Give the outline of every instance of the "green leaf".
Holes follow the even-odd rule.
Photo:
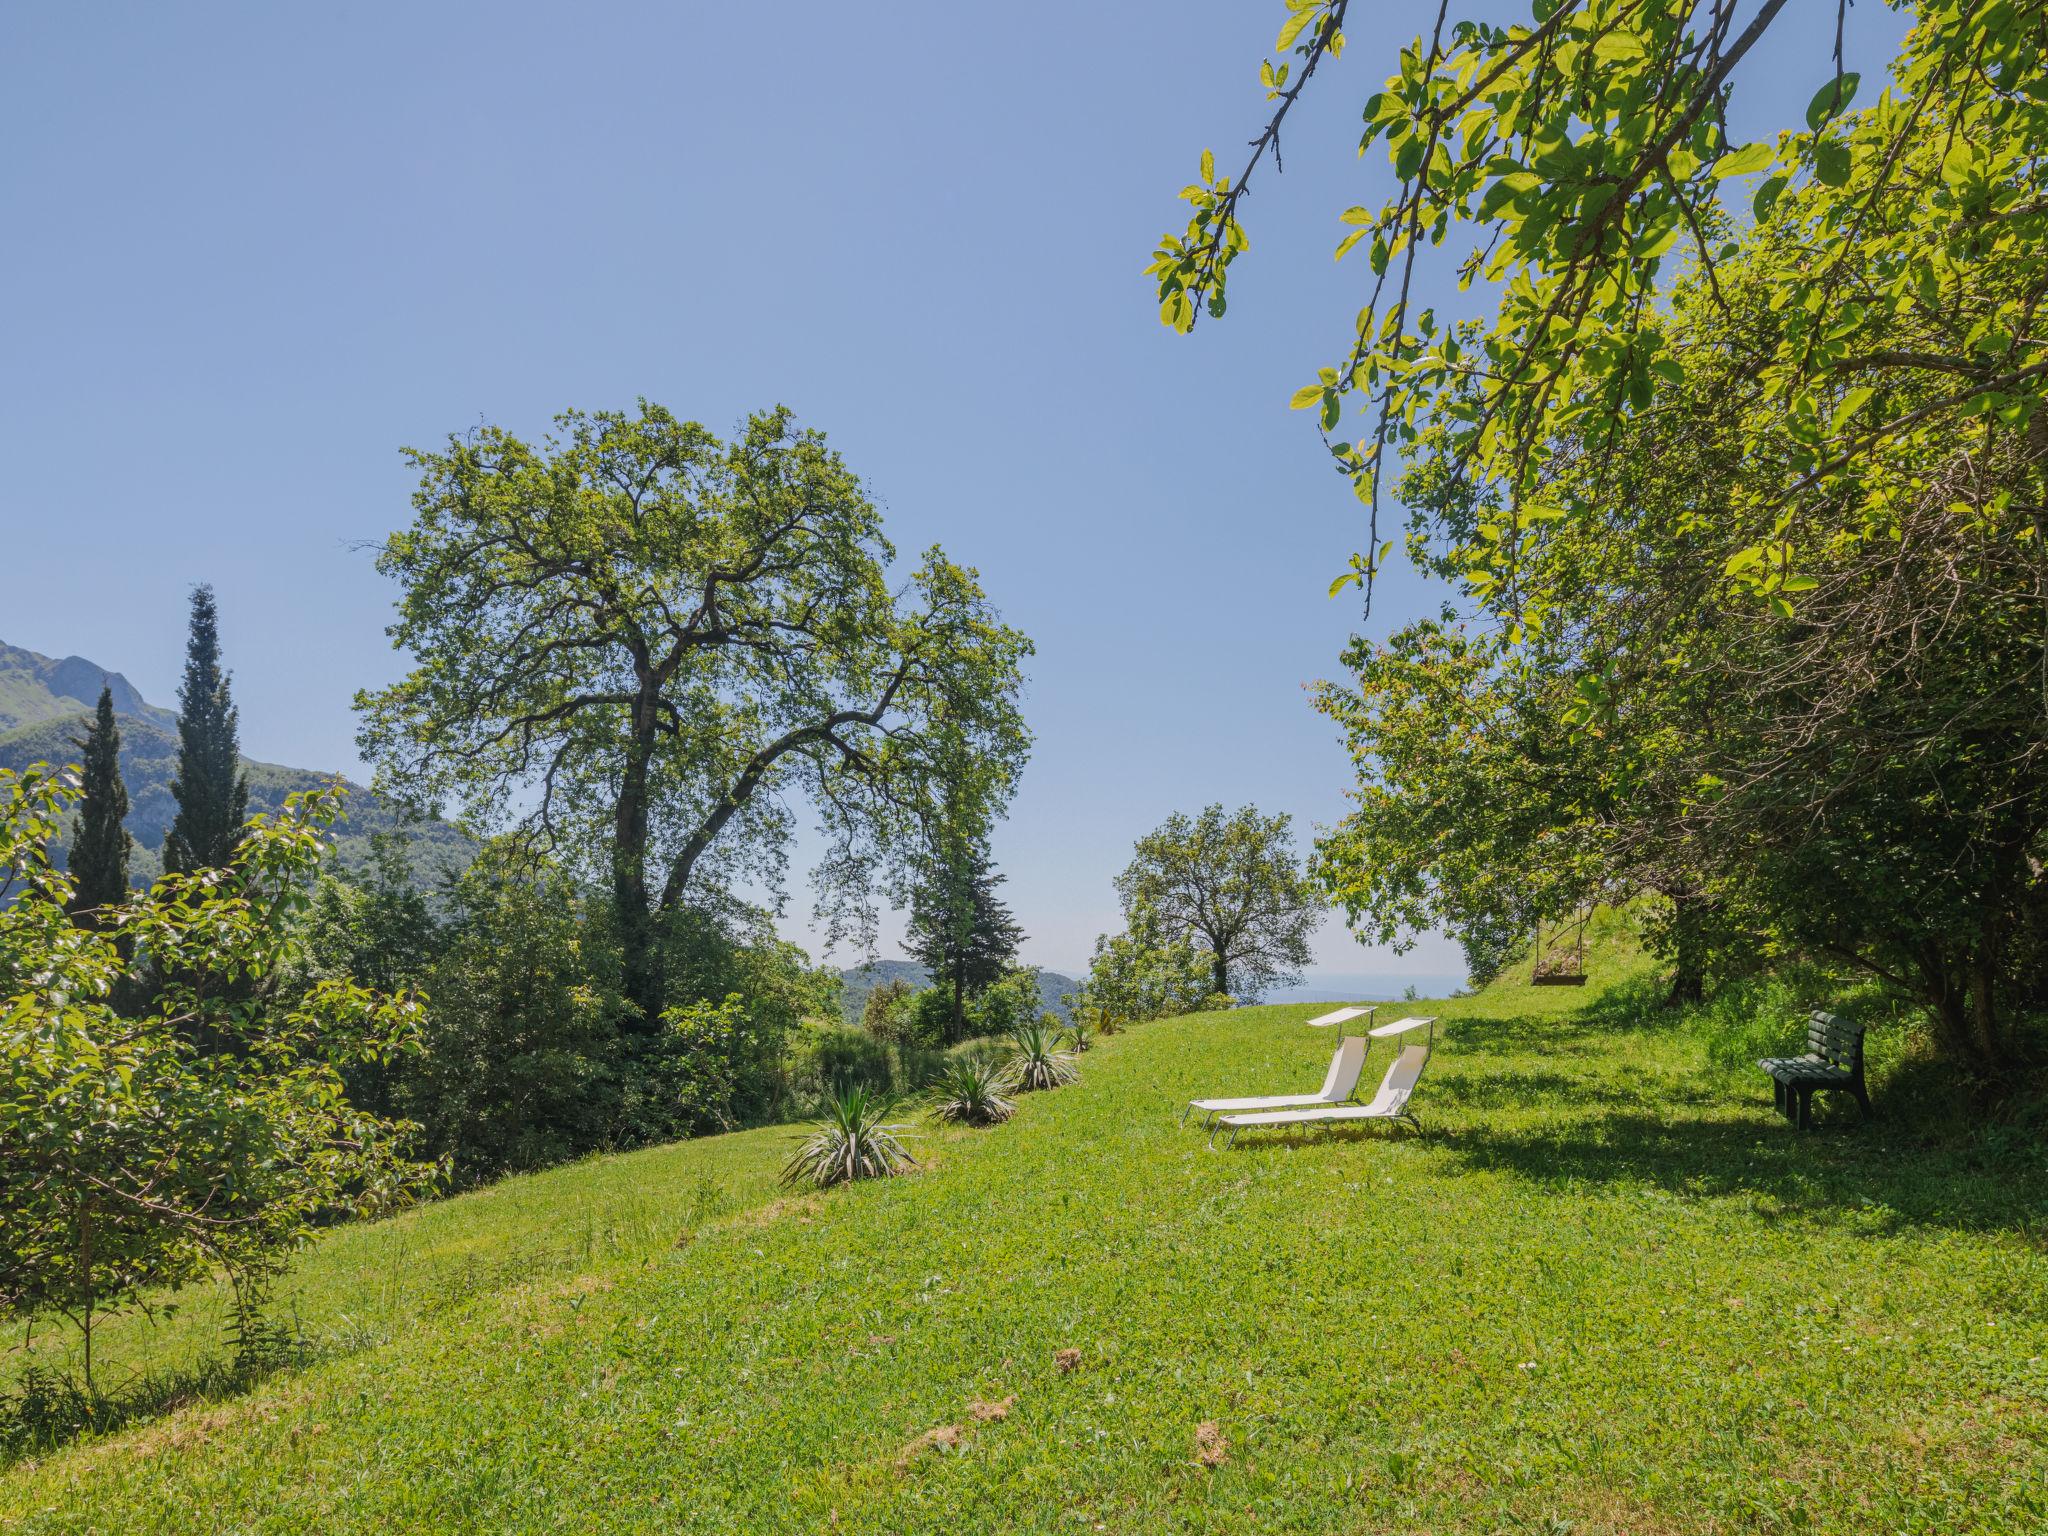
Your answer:
[[[1838,79],[1830,79],[1816,92],[1806,110],[1806,122],[1810,130],[1817,131],[1827,122],[1847,109],[1855,94],[1861,76],[1857,72],[1845,72]]]
[[[1760,221],[1768,217],[1770,211],[1789,182],[1789,175],[1781,172],[1771,176],[1760,185],[1753,201],[1753,216]]]
[[[1289,48],[1304,29],[1313,21],[1317,19],[1318,11],[1314,9],[1303,9],[1290,16],[1280,29],[1275,46],[1279,50],[1285,50]]]
[[[1764,169],[1773,162],[1774,152],[1769,145],[1754,143],[1730,152],[1716,161],[1712,173],[1714,179],[1721,180],[1740,175],[1751,174]]]
[[[1814,145],[1814,158],[1816,173],[1822,183],[1831,187],[1840,187],[1846,184],[1850,177],[1851,157],[1847,145],[1835,140],[1821,140]]]
[[[1215,176],[1215,162],[1213,152],[1205,148],[1201,157],[1201,173],[1204,183],[1213,183]]]
[[[1323,393],[1322,385],[1309,385],[1299,389],[1290,397],[1289,408],[1295,410],[1304,409],[1319,403]]]
[[[1594,57],[1604,62],[1619,62],[1644,58],[1646,51],[1640,39],[1632,33],[1624,30],[1606,32],[1593,43],[1592,50]]]
[[[1831,431],[1839,433],[1847,423],[1875,393],[1874,386],[1858,386],[1846,392],[1833,417]]]

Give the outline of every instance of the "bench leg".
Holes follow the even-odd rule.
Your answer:
[[[1810,1085],[1802,1085],[1796,1090],[1797,1098],[1797,1108],[1795,1124],[1802,1131],[1812,1129],[1812,1102],[1815,1089]]]

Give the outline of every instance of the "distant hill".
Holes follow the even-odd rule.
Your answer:
[[[78,656],[56,660],[0,641],[0,767],[19,770],[37,762],[76,763],[80,755],[74,741],[82,737],[103,685],[111,688],[122,737],[121,768],[131,804],[125,825],[136,840],[130,876],[141,884],[161,873],[161,849],[177,808],[169,789],[177,759],[177,716],[173,711],[149,704],[125,678]],[[443,875],[461,871],[474,855],[476,842],[460,829],[439,821],[404,823],[394,807],[365,788],[351,784],[348,814],[334,829],[339,864],[352,870],[369,863],[371,834],[403,828],[411,845],[416,874],[423,885],[437,885]],[[332,782],[334,775],[243,758],[251,813],[278,811],[288,794]],[[68,824],[59,838],[59,855],[68,843]]]
[[[842,1009],[848,1023],[859,1024],[869,993],[877,986],[900,980],[917,990],[929,986],[929,974],[922,965],[902,960],[878,960],[869,965],[841,970]],[[1040,969],[1037,973],[1043,1007],[1055,1013],[1063,1020],[1070,1020],[1072,1013],[1062,997],[1079,989],[1080,982],[1062,974]]]

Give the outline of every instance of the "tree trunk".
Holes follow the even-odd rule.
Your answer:
[[[665,1002],[646,875],[649,828],[648,770],[654,747],[655,704],[651,685],[645,684],[635,704],[615,815],[613,858],[614,901],[620,936],[624,990],[636,1013],[635,1027],[650,1034],[656,1027]]]
[[[952,977],[952,1005],[949,1038],[949,1043],[956,1043],[964,1037],[964,967],[956,961]]]
[[[1215,994],[1229,995],[1227,962],[1220,951],[1214,953],[1212,964],[1212,989]]]
[[[1704,930],[1705,913],[1700,897],[1684,894],[1669,895],[1673,905],[1672,931],[1674,971],[1665,1002],[1668,1008],[1703,1002],[1705,994],[1706,936]]]

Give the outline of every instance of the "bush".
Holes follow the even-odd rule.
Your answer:
[[[1036,1024],[1019,1027],[1011,1036],[1014,1052],[1010,1066],[1010,1077],[1015,1086],[1026,1091],[1051,1089],[1071,1083],[1079,1076],[1072,1052],[1061,1048],[1056,1034]]]
[[[984,1055],[949,1057],[933,1087],[933,1112],[942,1119],[955,1123],[980,1126],[1006,1121],[1015,1111],[1015,1103],[1006,1096],[1009,1087],[1007,1069],[1003,1064]]]
[[[824,1105],[840,1088],[858,1086],[880,1095],[894,1091],[896,1071],[888,1045],[863,1031],[845,1026],[809,1024],[791,1038],[784,1065],[784,1090],[788,1101],[798,1105]]]
[[[1037,1023],[1044,1008],[1036,968],[1016,967],[1005,971],[1001,977],[970,1000],[967,1009],[967,1027],[970,1033],[983,1036],[1005,1036],[1021,1025]]]
[[[1075,1004],[1075,1012],[1088,1014],[1103,1032],[1131,1023],[1198,1011],[1211,994],[1211,968],[1207,956],[1185,942],[1165,943],[1145,924],[1126,934],[1098,937],[1090,970]]]
[[[823,1187],[862,1179],[893,1176],[916,1164],[914,1158],[900,1140],[905,1126],[883,1123],[892,1105],[885,1096],[859,1084],[840,1088],[826,1097],[823,1115],[782,1171],[784,1185]]]

